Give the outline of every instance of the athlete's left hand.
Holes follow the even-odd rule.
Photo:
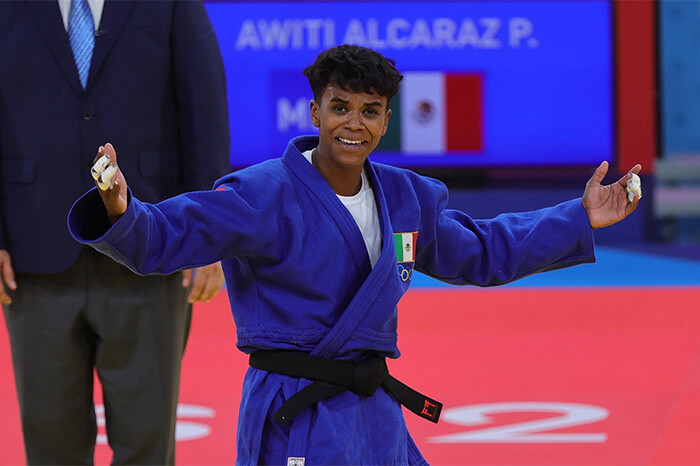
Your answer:
[[[641,165],[637,164],[626,174],[616,182],[605,186],[601,184],[609,168],[608,162],[604,161],[598,167],[586,185],[582,201],[588,215],[590,223],[593,228],[599,228],[611,225],[623,219],[635,210],[639,202],[639,195],[635,194],[633,200],[629,201],[627,189],[627,180],[631,178],[633,173],[638,174],[641,169]]]
[[[217,295],[222,288],[224,281],[224,277],[220,261],[216,263],[196,268],[193,275],[193,269],[183,270],[183,274],[182,287],[188,287],[192,283],[192,288],[188,296],[188,302],[193,303],[201,301],[209,301]]]

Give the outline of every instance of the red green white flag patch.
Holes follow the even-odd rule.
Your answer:
[[[394,233],[394,240],[396,255],[398,263],[411,262],[415,262],[415,251],[418,232],[408,232],[406,233]]]

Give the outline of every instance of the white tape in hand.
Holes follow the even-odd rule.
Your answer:
[[[632,173],[630,178],[627,181],[627,188],[628,198],[631,203],[634,199],[635,194],[638,194],[640,200],[642,198],[641,181],[640,177],[636,174]]]
[[[105,191],[111,187],[111,181],[117,171],[117,166],[111,163],[102,173],[100,179],[97,180],[98,187],[102,190]]]
[[[117,171],[116,165],[111,163],[109,155],[105,154],[95,163],[91,169],[91,174],[100,190],[105,191],[111,187],[111,181]]]
[[[109,155],[105,154],[97,160],[91,169],[91,174],[94,180],[97,181],[102,173],[108,166],[111,160]]]

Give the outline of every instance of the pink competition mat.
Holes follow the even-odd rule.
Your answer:
[[[700,285],[589,286],[575,280],[568,287],[564,280],[555,286],[521,286],[486,289],[420,286],[409,292],[400,305],[399,344],[403,357],[388,364],[392,374],[409,385],[445,404],[440,424],[435,425],[406,412],[410,431],[429,463],[437,465],[700,465]],[[192,329],[184,360],[178,425],[177,465],[231,465],[235,460],[236,420],[242,380],[248,359],[235,348],[234,327],[225,292],[209,303],[196,305]],[[24,463],[21,433],[5,323],[0,324],[0,466]],[[97,465],[107,465],[112,457],[101,426],[96,455]]]

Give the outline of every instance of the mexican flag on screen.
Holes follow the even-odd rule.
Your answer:
[[[419,72],[405,72],[399,93],[391,101],[392,112],[387,133],[381,140],[377,150],[402,152],[406,154],[425,155],[437,155],[452,152],[483,151],[483,75],[476,73]]]

